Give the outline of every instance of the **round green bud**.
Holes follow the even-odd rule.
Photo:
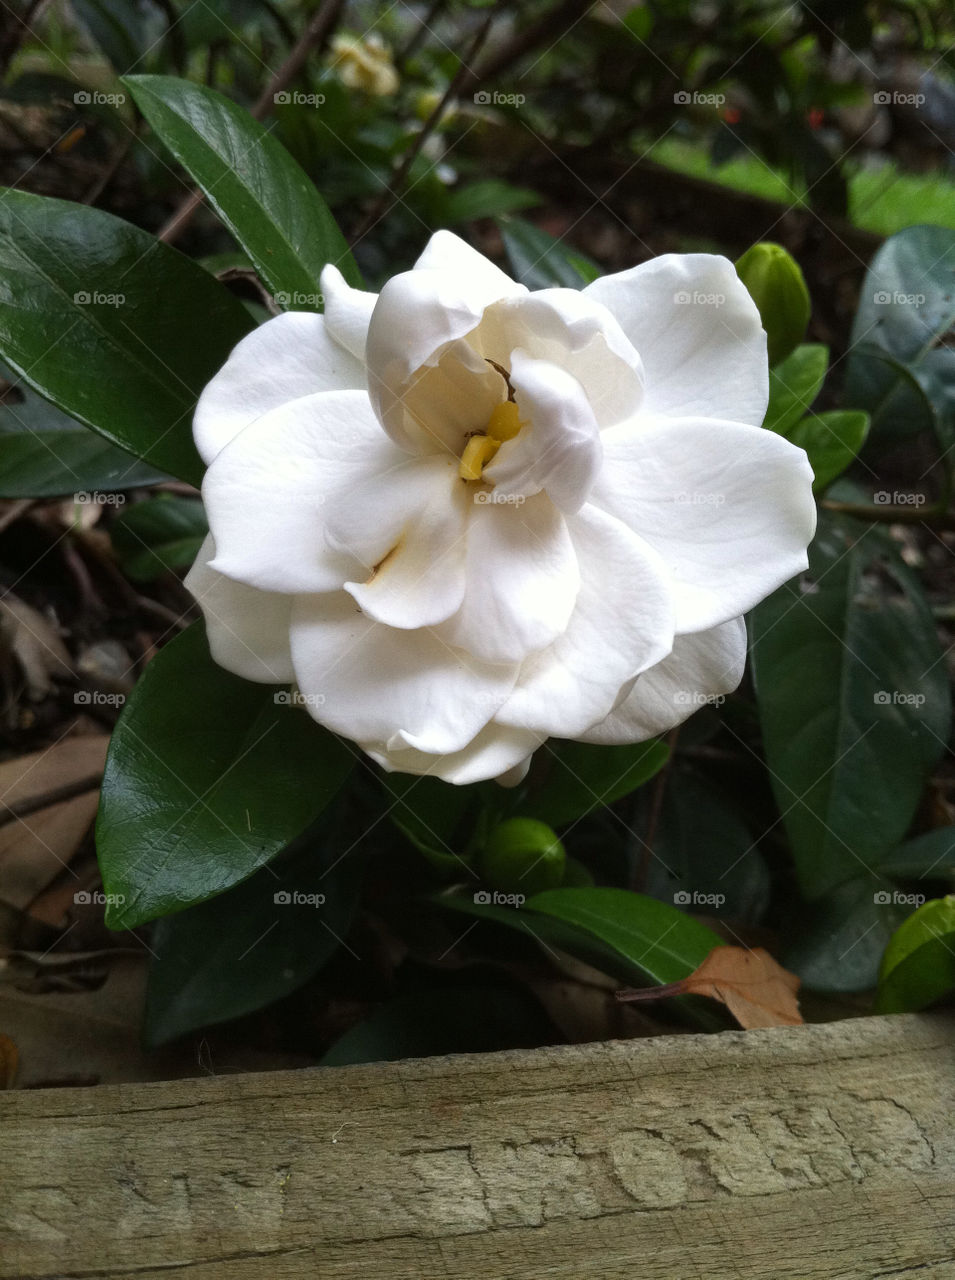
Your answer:
[[[543,890],[558,887],[564,880],[566,857],[564,846],[552,829],[540,821],[524,818],[513,818],[500,823],[490,833],[480,858],[480,870],[483,878],[489,886],[502,892],[522,894],[527,897]]]
[[[752,246],[736,263],[737,273],[749,292],[759,311],[762,324],[767,334],[769,365],[775,366],[793,351],[804,338],[810,317],[811,305],[808,289],[800,267],[783,246],[770,242],[761,242]]]

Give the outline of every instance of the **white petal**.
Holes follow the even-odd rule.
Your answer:
[[[588,398],[577,379],[553,363],[531,358],[519,349],[511,354],[511,377],[521,421],[526,424],[515,438],[505,443],[484,473],[495,488],[495,497],[533,494],[543,490],[564,513],[573,513],[582,506],[603,463],[601,435]]]
[[[506,786],[516,785],[526,775],[532,753],[544,739],[542,735],[490,723],[465,748],[452,754],[434,755],[410,749],[389,752],[376,744],[363,744],[363,749],[386,770],[438,777],[453,784],[462,785],[494,778]]]
[[[646,419],[642,416],[603,434],[605,464],[591,492],[591,501],[623,521],[660,553],[674,582],[678,633],[705,630],[739,616],[808,566],[806,549],[815,528],[816,511],[811,489],[812,471],[804,451],[770,431],[733,422],[702,419]]]
[[[273,318],[251,332],[234,348],[225,364],[206,386],[195,409],[194,436],[199,453],[207,464],[245,427],[262,415],[294,399],[325,390],[365,388],[366,382],[363,365],[331,338],[324,316],[303,312],[288,312]]]
[[[328,522],[327,537],[331,545],[354,556],[369,567],[367,578],[344,585],[366,615],[391,626],[405,629],[436,625],[460,608],[465,592],[466,531],[471,508],[467,486],[458,478],[456,462],[437,455],[410,461],[351,490],[337,505]]]
[[[766,340],[757,309],[731,262],[722,256],[704,254],[663,255],[631,269],[596,280],[583,290],[584,296],[601,302],[613,313],[643,361],[646,411],[676,416],[707,415],[760,426],[768,403],[768,370]]]
[[[205,539],[195,562],[184,580],[187,588],[194,596],[204,615],[209,646],[213,658],[220,666],[248,680],[263,683],[286,683],[293,679],[289,638],[292,597],[263,591],[237,583],[210,568],[209,564],[215,554],[214,542],[210,534]]]
[[[363,576],[361,563],[328,547],[323,530],[335,495],[407,459],[382,432],[363,391],[339,391],[301,397],[250,423],[214,460],[203,481],[203,494],[217,551],[214,568],[251,586],[290,593],[335,590],[350,578]]]
[[[527,290],[509,279],[505,274],[449,232],[436,232],[414,270],[393,276],[382,289],[369,326],[366,352],[370,393],[374,407],[387,431],[402,447],[415,452],[433,452],[443,427],[438,414],[433,421],[417,422],[406,411],[406,398],[419,368],[436,365],[448,345],[463,338],[477,327],[486,307],[504,297],[525,294]]]
[[[323,270],[320,277],[320,286],[324,299],[324,314],[329,333],[343,347],[364,366],[367,334],[371,316],[379,295],[350,287],[336,266],[329,264]]]
[[[479,344],[484,355],[508,368],[510,353],[521,348],[534,357],[558,365],[577,380],[584,390],[597,423],[602,428],[631,417],[642,405],[644,376],[640,357],[610,311],[596,300],[574,289],[552,288],[501,301],[489,308],[473,341]]]
[[[441,638],[488,662],[518,663],[529,654],[548,645],[567,628],[580,585],[580,573],[565,519],[543,493],[520,503],[481,503],[481,497],[493,498],[493,494],[477,493],[467,535],[466,582],[463,605],[440,629]]]
[[[411,631],[392,629],[364,616],[350,595],[343,592],[320,596],[299,596],[293,608],[290,640],[297,683],[315,706],[314,716],[332,730],[363,743],[380,742],[389,752],[411,747],[430,753],[450,753],[464,748],[488,722],[513,686],[518,667],[485,664],[441,642],[430,629]]]
[[[665,732],[681,723],[703,705],[736,689],[743,677],[746,655],[746,632],[744,620],[738,617],[709,631],[676,637],[672,654],[637,678],[629,694],[606,719],[578,736],[581,740],[603,744],[622,744],[638,742]]]
[[[581,572],[581,589],[566,631],[548,649],[527,659],[521,671],[516,689],[495,717],[499,722],[573,739],[611,711],[628,680],[661,660],[673,649],[673,605],[663,566],[656,553],[622,524],[589,504],[568,521]]]

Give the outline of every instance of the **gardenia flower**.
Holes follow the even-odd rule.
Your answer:
[[[285,312],[245,337],[204,391],[195,415],[195,442],[209,466],[203,486],[211,533],[186,581],[204,611],[212,655],[222,667],[254,681],[293,682],[316,720],[355,742],[388,770],[433,774],[456,783],[521,777],[533,752],[548,736],[616,744],[640,741],[674,727],[704,701],[738,686],[745,660],[744,613],[806,566],[815,513],[806,453],[761,426],[767,402],[766,341],[756,309],[729,260],[708,254],[667,255],[576,290],[554,287],[531,293],[458,238],[443,230],[434,235],[413,270],[394,276],[378,295],[351,289],[332,265],[322,273],[325,314]]]
[[[363,40],[353,36],[339,35],[331,40],[332,64],[343,84],[350,88],[360,89],[374,96],[389,96],[396,93],[400,84],[399,77],[392,61],[391,50],[374,34]]]

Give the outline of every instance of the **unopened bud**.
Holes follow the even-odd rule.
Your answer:
[[[503,892],[529,895],[560,886],[564,879],[566,856],[563,844],[549,825],[533,819],[515,818],[502,822],[490,832],[481,858],[480,867],[483,878],[488,885]]]
[[[804,338],[810,317],[811,305],[808,289],[800,267],[783,246],[770,242],[760,242],[751,247],[736,263],[737,273],[747,288],[759,311],[762,324],[767,334],[769,365],[775,366],[789,355]]]

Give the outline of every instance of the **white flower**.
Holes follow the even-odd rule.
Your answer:
[[[532,753],[549,735],[609,744],[639,741],[675,726],[701,704],[737,687],[745,660],[744,612],[804,568],[816,518],[806,453],[761,427],[767,400],[766,342],[756,309],[726,258],[669,254],[576,291],[558,288],[530,293],[453,234],[437,232],[412,270],[392,278],[378,296],[349,288],[333,266],[322,273],[325,315],[286,312],[243,339],[199,399],[195,441],[209,467],[203,487],[211,533],[187,581],[205,613],[212,655],[222,666],[253,681],[297,683],[313,716],[391,770],[435,774],[454,783],[520,775]]]
[[[337,35],[331,40],[332,64],[345,87],[359,89],[375,96],[389,96],[395,94],[400,86],[400,80],[392,60],[391,51],[377,35],[373,34],[364,39],[345,35]]]

